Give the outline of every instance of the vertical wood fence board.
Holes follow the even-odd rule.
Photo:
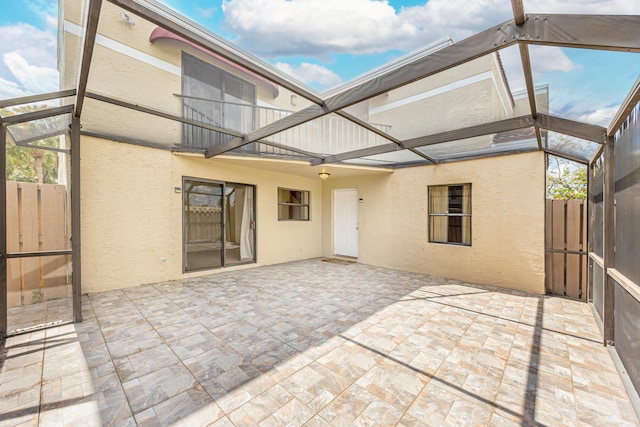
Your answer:
[[[547,248],[551,246],[552,240],[552,212],[553,200],[549,199],[546,199],[545,214],[545,247]],[[553,288],[552,273],[553,258],[551,253],[545,252],[545,292],[552,292]]]
[[[573,254],[566,254],[566,296],[573,298],[580,298],[580,259],[581,255]]]
[[[555,249],[564,250],[565,248],[564,232],[565,228],[565,207],[566,203],[563,201],[558,201],[558,203],[553,203],[552,218],[553,223],[552,240],[552,248]]]
[[[67,207],[68,194],[64,185],[7,182],[7,249],[9,253],[45,250],[60,250],[69,249]],[[8,260],[8,290],[7,299],[9,308],[24,304],[30,304],[54,298],[68,297],[70,271],[70,256],[63,256],[31,258],[17,258]],[[43,287],[47,287],[41,293],[37,291]]]
[[[580,251],[581,229],[581,214],[584,203],[580,200],[567,200],[567,207],[566,235],[567,245],[567,250]],[[573,298],[579,298],[581,286],[580,279],[580,259],[581,255],[567,254],[566,261],[566,295]]]
[[[553,253],[552,256],[553,269],[552,270],[552,279],[553,283],[552,292],[557,295],[564,295],[565,293],[564,279],[565,271],[565,254],[559,253]]]
[[[566,241],[567,245],[566,249],[574,251],[580,251],[581,229],[581,214],[583,203],[579,200],[567,200]]]
[[[19,232],[18,209],[17,182],[6,182],[7,194],[7,205],[6,209],[7,213],[7,252],[17,252],[19,249]],[[20,264],[19,260],[7,260],[7,299],[9,308],[21,304],[21,277]]]
[[[581,249],[585,254],[581,256],[580,260],[581,264],[581,281],[582,299],[585,300],[588,298],[587,292],[588,276],[588,243],[587,239],[588,223],[587,208],[588,204],[586,201],[583,205],[582,218],[582,228]]]
[[[67,249],[65,208],[66,196],[64,186],[58,185],[39,185],[39,189],[41,194],[41,202],[40,206],[41,212],[41,250],[60,250]],[[63,286],[68,284],[67,273],[67,263],[66,256],[57,256],[55,257],[44,257],[40,258],[40,263],[42,268],[43,284],[43,288],[58,286]],[[52,297],[49,292],[45,292],[45,299]]]
[[[545,258],[547,264],[545,269],[547,286],[547,290],[555,294],[584,300],[586,296],[587,259],[586,254],[587,247],[586,240],[586,227],[587,219],[585,210],[586,206],[584,200],[546,200],[546,221],[545,225],[546,245],[547,249],[585,252],[583,254],[547,253]]]
[[[38,195],[37,184],[33,183],[18,183],[19,195],[20,235],[21,233],[20,251],[24,252],[39,251],[39,240]],[[21,260],[22,269],[21,273],[22,277],[22,289],[24,296],[25,303],[35,297],[33,291],[40,289],[41,285],[40,263],[38,258],[25,258]]]
[[[545,255],[545,292],[550,293],[548,292],[553,292],[553,258],[552,253],[546,252]]]
[[[552,217],[552,249],[565,250],[565,205],[564,201],[553,202]],[[564,283],[565,266],[564,262],[565,258],[564,254],[558,253],[552,253],[552,293],[559,295],[564,295],[565,281]]]

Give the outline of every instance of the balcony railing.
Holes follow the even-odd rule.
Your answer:
[[[332,115],[323,117],[268,137],[266,141],[300,150],[321,154],[333,154],[388,143],[388,140],[342,117]],[[238,102],[218,101],[183,95],[176,95],[182,99],[183,117],[203,123],[243,133],[247,133],[291,115],[293,111]],[[233,139],[232,136],[186,124],[183,127],[183,145],[196,148],[210,148]],[[264,154],[296,156],[294,152],[264,144],[252,143],[233,151],[248,154]],[[374,124],[373,126],[388,133],[392,126]]]

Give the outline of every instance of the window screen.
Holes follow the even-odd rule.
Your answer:
[[[278,220],[290,220],[309,221],[310,194],[309,191],[280,188],[278,190]]]
[[[471,184],[461,184],[457,185],[429,186],[429,241],[435,243],[446,243],[464,245],[471,245]]]

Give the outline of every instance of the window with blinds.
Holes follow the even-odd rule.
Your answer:
[[[428,186],[429,207],[428,211],[429,229],[429,242],[436,243],[445,243],[471,246],[471,184],[460,184],[454,185]]]
[[[309,213],[310,207],[310,195],[309,191],[282,188],[278,188],[278,220],[282,221],[286,220],[303,221],[308,221],[310,217]]]

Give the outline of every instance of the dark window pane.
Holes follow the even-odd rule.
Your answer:
[[[278,220],[298,220],[309,221],[309,191],[285,189],[279,187],[278,192]]]
[[[462,184],[464,185],[438,186],[430,186],[428,190],[429,200],[429,241],[439,243],[447,243],[471,245],[471,184]]]

